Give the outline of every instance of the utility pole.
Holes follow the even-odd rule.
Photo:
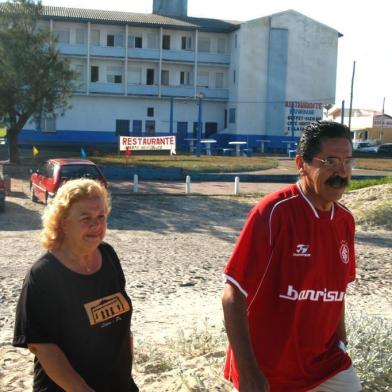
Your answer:
[[[349,117],[349,122],[348,126],[350,131],[351,131],[351,118],[352,110],[353,92],[354,81],[355,71],[355,67],[356,63],[354,60],[353,65],[353,70],[352,74],[351,89],[350,100]]]
[[[380,143],[384,142],[383,141],[383,133],[384,117],[385,101],[385,96],[383,99],[382,111],[381,124],[381,128],[379,137],[380,139]]]

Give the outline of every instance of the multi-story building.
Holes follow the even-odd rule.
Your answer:
[[[280,148],[285,146],[284,142],[296,137],[307,121],[322,117],[322,105],[334,103],[335,95],[338,37],[341,33],[295,11],[290,10],[244,22],[188,17],[187,12],[187,0],[153,0],[153,14],[144,14],[43,6],[42,23],[57,36],[60,53],[70,59],[79,76],[75,84],[75,92],[71,99],[72,108],[63,116],[52,120],[43,116],[40,125],[29,120],[20,137],[20,143],[43,144],[47,143],[116,144],[119,135],[176,135],[179,147],[186,145],[185,139],[196,137],[198,124],[202,125],[202,138],[216,138],[222,148],[230,140],[246,140],[250,147],[259,147],[258,140],[269,140],[267,147]]]

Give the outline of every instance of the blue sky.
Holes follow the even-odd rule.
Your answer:
[[[339,0],[322,1],[318,0],[275,0],[271,1],[261,0],[188,0],[188,15],[193,16],[246,21],[289,9],[293,9],[304,14],[337,30],[344,35],[339,40],[339,44],[336,95],[336,103],[340,105],[343,99],[347,108],[349,104],[353,61],[356,61],[356,68],[353,106],[359,108],[381,110],[385,97],[385,113],[392,115],[392,30],[391,13],[388,6],[389,0],[374,0],[370,2]],[[43,0],[43,5],[51,5],[126,11],[131,12],[152,13],[152,0]]]

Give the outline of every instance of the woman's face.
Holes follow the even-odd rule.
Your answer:
[[[107,225],[107,212],[105,204],[102,198],[98,196],[93,196],[74,203],[69,210],[67,216],[64,220],[62,226],[64,234],[64,242],[73,249],[82,250],[95,250],[105,236]]]

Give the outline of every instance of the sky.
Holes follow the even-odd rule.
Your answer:
[[[384,112],[392,116],[392,22],[389,4],[390,0],[354,1],[346,0],[332,0],[326,1],[312,0],[188,0],[188,16],[245,21],[290,9],[295,10],[340,32],[343,36],[339,40],[337,76],[336,87],[336,104],[340,106],[344,99],[346,109],[350,103],[350,92],[354,61],[356,62],[354,82],[353,107],[357,108],[377,110],[381,111],[385,100]],[[43,0],[42,4],[68,7],[89,8],[130,12],[151,13],[153,0]]]

